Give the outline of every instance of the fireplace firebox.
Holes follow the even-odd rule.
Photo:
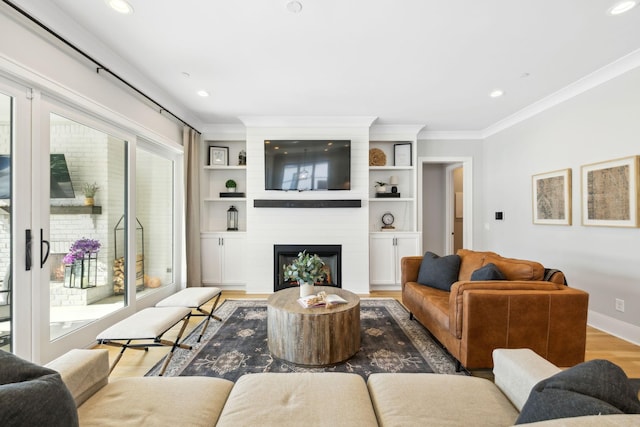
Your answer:
[[[341,245],[327,245],[323,244],[307,245],[274,245],[274,291],[297,286],[295,282],[284,281],[284,266],[288,265],[297,257],[299,253],[306,250],[309,254],[316,254],[324,261],[325,265],[326,277],[322,282],[316,284],[324,286],[332,286],[341,288]]]

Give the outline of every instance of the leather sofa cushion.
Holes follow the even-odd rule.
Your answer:
[[[544,276],[544,269],[543,265],[537,262],[512,258],[505,258],[493,252],[481,252],[464,249],[460,249],[457,253],[461,260],[458,280],[463,281],[471,280],[471,276],[473,272],[490,263],[495,264],[505,277],[506,280],[513,281],[543,280]]]

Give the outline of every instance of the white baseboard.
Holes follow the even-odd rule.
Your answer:
[[[640,327],[616,319],[591,310],[588,311],[588,325],[614,336],[632,343],[636,345],[640,345]]]
[[[371,291],[401,291],[401,285],[391,284],[370,284],[369,289]]]

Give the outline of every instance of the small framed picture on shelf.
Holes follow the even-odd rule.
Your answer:
[[[211,146],[209,148],[209,165],[213,166],[216,165],[228,165],[228,157],[229,147]]]
[[[398,143],[394,145],[394,166],[412,166],[412,143]]]

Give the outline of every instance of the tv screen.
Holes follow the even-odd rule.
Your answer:
[[[351,141],[347,140],[265,140],[265,190],[298,191],[337,190],[350,190]]]
[[[50,198],[74,198],[75,195],[64,154],[50,154]],[[9,199],[11,196],[11,172],[10,174],[11,159],[9,155],[0,155],[0,199]]]

